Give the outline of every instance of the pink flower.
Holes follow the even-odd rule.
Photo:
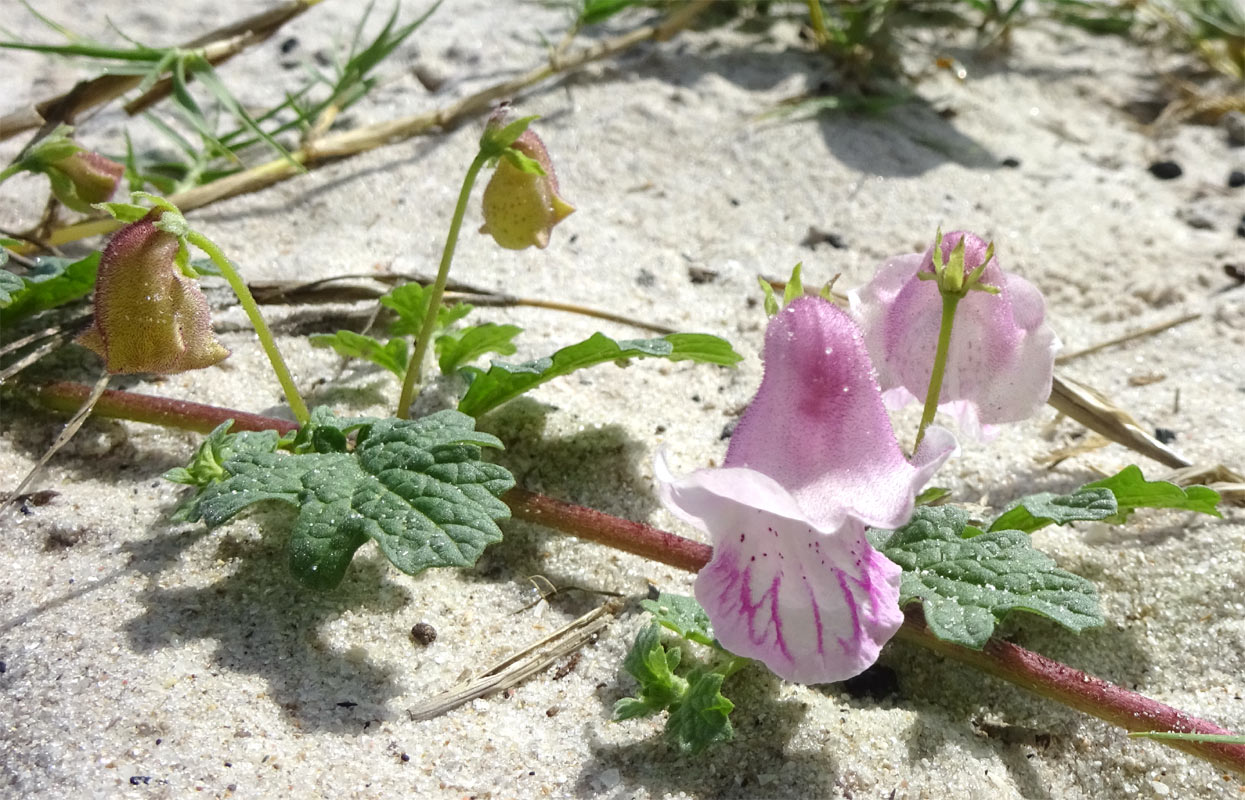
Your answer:
[[[1045,320],[1045,305],[1041,293],[1027,280],[1001,270],[996,258],[989,258],[979,282],[999,289],[998,294],[971,290],[958,302],[938,408],[952,414],[963,429],[977,436],[989,433],[989,426],[1022,420],[1037,413],[1050,395],[1057,338]],[[850,294],[851,308],[862,329],[888,407],[898,408],[914,400],[925,401],[938,338],[943,304],[936,280],[918,280],[918,273],[934,273],[933,247],[925,252],[892,257],[883,264],[867,286]],[[948,261],[962,239],[965,276],[985,262],[989,245],[975,234],[958,231],[942,235],[940,247],[943,263]]]
[[[904,619],[898,605],[900,568],[872,548],[865,537],[865,525],[896,528],[911,516],[916,492],[957,447],[944,429],[932,428],[911,463],[903,456],[890,424],[861,335],[851,318],[825,299],[806,297],[797,299],[770,320],[764,350],[765,372],[759,391],[739,422],[721,469],[704,469],[675,480],[662,461],[657,462],[663,500],[673,513],[712,536],[713,557],[696,579],[695,595],[710,617],[720,643],[736,654],[761,660],[780,677],[803,684],[844,680],[867,668]]]
[[[103,357],[110,374],[147,373],[169,374],[212,366],[230,355],[213,334],[207,300],[195,281],[183,275],[175,260],[180,247],[177,235],[156,228],[157,211],[120,229],[109,242],[100,259],[93,304],[95,314],[93,324],[77,341]]]

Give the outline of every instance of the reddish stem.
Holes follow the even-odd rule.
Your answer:
[[[919,607],[911,607],[897,636],[1038,694],[1131,731],[1158,731],[1225,735],[1231,731],[1018,646],[992,638],[980,652],[936,638],[927,628]],[[688,571],[697,571],[707,563],[712,553],[710,546],[642,524],[517,488],[504,495],[514,517],[635,554]],[[284,433],[298,426],[294,422],[224,408],[120,391],[107,391],[94,408],[96,414],[203,432],[208,432],[226,419],[235,419],[234,430],[277,430]],[[1156,740],[1225,768],[1245,775],[1245,744],[1160,739]],[[34,397],[45,406],[73,413],[91,387],[58,381],[35,388]]]

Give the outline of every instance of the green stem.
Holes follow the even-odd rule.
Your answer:
[[[823,10],[821,6],[821,0],[807,0],[807,4],[809,11],[810,23],[819,45],[824,46],[829,42],[830,36],[826,26]]]
[[[303,425],[310,420],[310,414],[278,349],[274,339],[250,291],[231,262],[213,242],[197,232],[191,232],[185,237],[189,242],[205,252],[217,267],[234,292],[253,326],[296,418]]]
[[[414,349],[408,363],[396,415],[404,419],[409,417],[409,409],[420,381],[422,362],[435,328],[437,314],[448,278],[450,267],[470,194],[477,176],[487,161],[487,157],[481,153],[472,162],[464,178],[444,248],[438,272],[428,302],[424,321],[415,343]]]
[[[2,183],[14,175],[23,170],[23,165],[19,162],[12,164],[0,172],[0,183]]]
[[[955,314],[961,295],[942,294],[943,302],[940,329],[936,352],[922,417],[913,447],[913,454],[919,449],[926,430],[933,421],[939,402],[948,354]]]

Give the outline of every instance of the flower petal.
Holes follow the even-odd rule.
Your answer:
[[[732,653],[760,660],[779,677],[804,684],[843,680],[859,673],[876,661],[880,650],[904,620],[897,602],[901,569],[872,548],[864,537],[864,525],[849,516],[838,530],[822,530],[804,516],[794,498],[770,477],[750,469],[736,468],[701,470],[674,481],[659,458],[663,498],[673,512],[711,535],[715,554],[697,577],[694,594],[709,616],[718,640]]]
[[[735,430],[725,460],[725,467],[746,467],[769,476],[790,493],[807,518],[823,529],[836,529],[849,514],[871,526],[893,528],[905,523],[912,511],[914,497],[932,473],[955,451],[955,441],[946,430],[930,430],[913,464],[905,458],[894,435],[860,331],[851,317],[826,300],[807,297],[794,300],[772,319],[767,330],[764,354],[765,370],[761,386]]]
[[[978,437],[996,424],[1022,420],[1040,411],[1051,390],[1054,353],[1060,344],[1045,320],[1045,303],[1038,289],[1021,277],[1004,272],[993,258],[983,271],[982,282],[1001,289],[997,296],[973,290],[959,302],[940,399],[940,409],[953,414],[966,432]],[[932,272],[932,249],[926,253],[897,256],[885,262],[868,285],[850,293],[852,312],[859,321],[889,407],[899,407],[906,400],[925,401],[941,320],[942,302],[936,282],[918,280],[918,271]],[[942,237],[942,248],[947,255],[960,239],[967,237],[965,259],[966,271],[981,263],[987,245],[979,237],[955,231]]]

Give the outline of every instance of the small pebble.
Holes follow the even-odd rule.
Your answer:
[[[1169,444],[1175,441],[1177,437],[1177,433],[1171,429],[1161,428],[1155,428],[1155,436],[1162,444]]]
[[[411,630],[411,636],[414,641],[419,644],[425,646],[429,645],[435,641],[437,637],[437,632],[433,626],[425,622],[421,622],[414,625]]]
[[[1183,171],[1179,164],[1174,161],[1157,161],[1150,164],[1148,168],[1149,172],[1157,178],[1164,180],[1170,180],[1181,176]]]
[[[1245,185],[1245,171],[1238,170],[1234,170],[1230,172],[1227,181],[1228,188],[1238,188]]]
[[[1005,158],[1000,162],[1003,167],[1012,168],[1017,168],[1021,165],[1021,161],[1018,158],[1011,156]]]

